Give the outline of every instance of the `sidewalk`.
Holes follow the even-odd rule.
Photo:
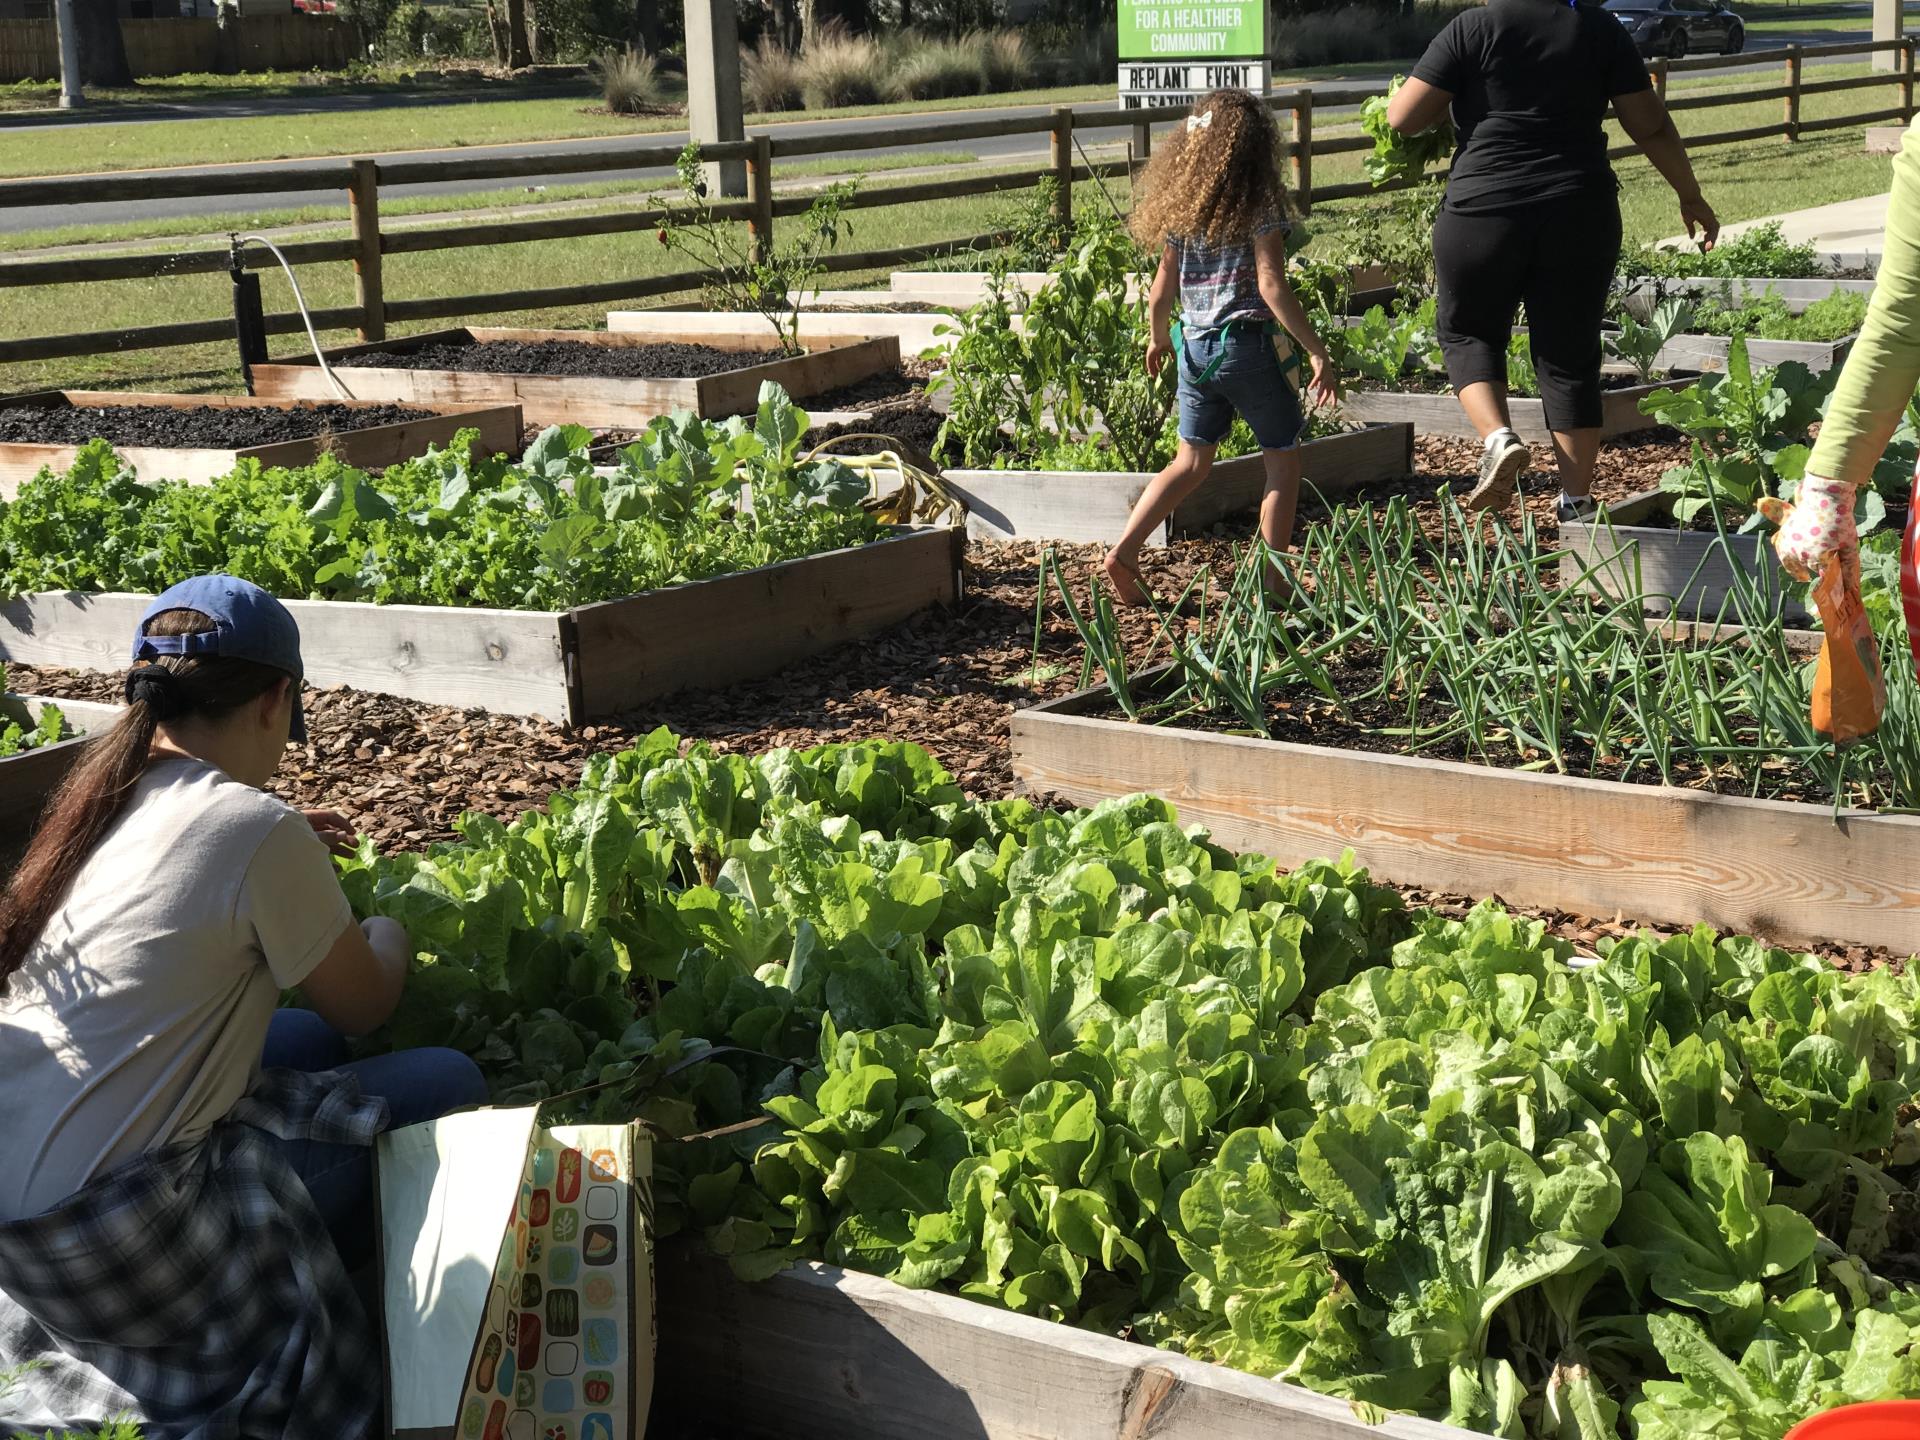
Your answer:
[[[1835,268],[1871,268],[1879,263],[1888,205],[1888,195],[1882,194],[1787,213],[1726,226],[1721,233],[1722,241],[1734,239],[1764,223],[1779,222],[1785,242],[1792,244],[1811,244]],[[1691,243],[1684,237],[1673,237],[1661,242],[1661,248],[1678,249]]]

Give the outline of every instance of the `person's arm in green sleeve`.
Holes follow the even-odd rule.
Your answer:
[[[1882,259],[1865,323],[1845,363],[1807,467],[1807,475],[1776,544],[1783,563],[1795,574],[1810,574],[1827,555],[1857,546],[1852,520],[1853,490],[1869,481],[1920,382],[1920,120],[1906,134],[1894,165]]]

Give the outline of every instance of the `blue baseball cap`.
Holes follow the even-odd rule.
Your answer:
[[[252,662],[283,671],[294,680],[291,738],[302,743],[308,739],[299,690],[304,673],[298,628],[293,615],[281,601],[249,582],[227,575],[208,575],[181,582],[154,599],[141,618],[133,641],[132,658],[135,663],[161,656],[219,656]],[[175,610],[192,610],[214,621],[213,630],[183,635],[147,635],[147,627],[157,614]]]

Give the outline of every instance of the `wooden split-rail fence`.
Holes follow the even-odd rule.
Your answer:
[[[262,168],[0,181],[0,208],[345,190],[352,233],[347,238],[289,242],[280,247],[291,265],[351,262],[355,277],[354,304],[315,311],[311,320],[319,330],[354,329],[363,342],[385,339],[389,325],[605,302],[627,302],[699,290],[706,276],[689,271],[503,292],[407,298],[389,295],[381,268],[386,255],[651,231],[665,218],[660,209],[633,209],[430,228],[382,229],[381,187],[672,167],[679,147],[626,143],[584,152],[394,161],[358,158]],[[1058,219],[1070,221],[1074,181],[1124,177],[1149,154],[1154,126],[1182,117],[1185,108],[1080,110],[1060,106],[1049,113],[957,119],[913,128],[836,129],[705,145],[703,159],[746,163],[747,197],[712,207],[716,218],[746,223],[755,248],[764,254],[779,220],[806,212],[812,196],[775,193],[776,162],[899,147],[903,138],[934,145],[1025,134],[1050,136],[1047,166],[860,188],[846,203],[852,208],[911,205],[1029,188],[1045,177],[1054,178]],[[1688,137],[1691,150],[1913,119],[1916,39],[1903,40],[1789,47],[1769,55],[1784,67],[1779,85],[1678,94],[1667,101],[1674,112],[1783,101],[1779,122]],[[1284,90],[1269,97],[1271,107],[1292,117],[1284,152],[1299,209],[1388,189],[1363,182],[1320,185],[1314,177],[1315,160],[1372,148],[1365,134],[1315,135],[1315,111],[1354,106],[1382,90],[1372,85]],[[227,249],[188,250],[0,262],[0,289],[217,273],[230,267]],[[226,317],[0,340],[0,364],[215,342],[233,337],[234,321]],[[990,232],[932,243],[830,255],[823,264],[828,273],[888,269],[1005,244],[1010,236]],[[1897,103],[1866,113],[1806,120],[1800,114],[1806,96],[1880,87],[1897,89]],[[1896,54],[1896,70],[1827,80],[1805,78],[1806,61],[1886,53]],[[1756,65],[1754,54],[1655,60],[1651,66],[1663,94],[1670,76]],[[1092,163],[1080,137],[1102,134],[1131,141],[1129,159]],[[267,334],[295,333],[304,327],[299,313],[266,315]],[[244,263],[257,269],[276,263],[263,249],[248,247]]]

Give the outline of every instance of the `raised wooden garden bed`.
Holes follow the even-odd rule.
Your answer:
[[[965,308],[985,299],[990,278],[989,271],[910,271],[891,274],[888,287],[895,297]],[[1362,309],[1371,304],[1388,303],[1397,291],[1390,274],[1382,265],[1351,266],[1349,271],[1355,305]],[[1031,296],[1054,278],[1049,271],[1010,272],[1006,278],[1009,287],[1018,294]]]
[[[0,759],[0,845],[12,846],[24,841],[33,828],[48,795],[64,778],[80,754],[87,734],[111,723],[119,709],[115,706],[94,702],[47,697],[0,695],[0,726],[11,720],[28,727],[37,720],[41,705],[52,704],[61,709],[70,729],[80,732],[72,738]]]
[[[1118,539],[1135,502],[1153,477],[1150,473],[949,469],[944,480],[969,504],[968,533],[980,539],[1048,539],[1079,543],[1110,543]],[[1310,442],[1302,447],[1303,491],[1311,487],[1328,497],[1363,484],[1412,474],[1414,427],[1400,423],[1383,424]],[[1266,478],[1261,457],[1257,454],[1218,463],[1207,481],[1174,514],[1149,543],[1166,544],[1170,535],[1201,531],[1227,518],[1259,507]]]
[[[898,342],[902,355],[921,356],[951,348],[952,336],[935,333],[941,327],[955,327],[954,315],[943,312],[892,311],[883,309],[857,310],[836,308],[830,311],[802,310],[798,315],[799,336],[804,341],[858,338],[892,338]],[[606,319],[611,333],[657,336],[705,337],[702,343],[715,343],[713,337],[726,336],[757,321],[757,317],[725,312],[661,310],[653,311],[612,311]],[[886,292],[845,292],[850,296],[864,293],[866,303],[886,299]],[[1017,334],[1023,329],[1023,322],[1016,315],[1013,326]]]
[[[1920,902],[1920,817],[1832,809],[1829,805],[1731,797],[1683,789],[1503,770],[1457,762],[1354,751],[1107,719],[1108,692],[1103,687],[1015,713],[1012,728],[1013,770],[1030,789],[1082,804],[1145,790],[1164,796],[1228,848],[1274,856],[1284,866],[1350,850],[1381,881],[1604,917],[1619,913],[1677,926],[1705,923],[1730,934],[1760,934],[1785,943],[1858,944],[1908,953],[1914,946],[1912,912]]]
[[[1672,279],[1642,282],[1628,290],[1622,300],[1641,320],[1648,318],[1657,298],[1663,295],[1719,300],[1737,304],[1760,300],[1771,290],[1795,314],[1802,313],[1813,304],[1836,293],[1872,294],[1876,281],[1830,277],[1807,279],[1773,279],[1745,277]]]
[[[1767,588],[1775,601],[1774,612],[1793,623],[1809,618],[1806,608],[1784,596],[1784,581],[1768,534],[1728,534],[1723,544],[1719,533],[1641,523],[1653,518],[1670,516],[1675,496],[1655,489],[1606,506],[1605,516],[1589,523],[1563,522],[1559,528],[1562,584],[1584,584],[1615,597],[1639,594],[1648,613],[1710,620],[1735,619],[1730,596],[1736,565],[1751,585]]]
[[[1418,434],[1478,438],[1454,394],[1352,389],[1342,395],[1341,412],[1346,419],[1369,422],[1410,422]],[[1610,438],[1655,427],[1656,422],[1639,411],[1639,400],[1671,385],[1670,381],[1610,390],[1604,393],[1603,437]],[[1552,441],[1541,399],[1515,398],[1508,403],[1513,429],[1529,444],[1546,444]]]
[[[1754,367],[1770,367],[1796,361],[1817,375],[1842,364],[1854,341],[1852,336],[1829,342],[1751,339],[1746,343],[1750,362]],[[1655,365],[1660,370],[1717,372],[1726,370],[1731,341],[1725,337],[1701,335],[1675,336],[1662,348]]]
[[[619,713],[674,691],[721,687],[771,674],[800,659],[906,619],[929,605],[952,603],[959,594],[964,535],[958,527],[913,527],[876,542],[561,612],[289,600],[300,629],[308,680],[317,685],[340,685],[457,707],[542,716],[567,723]],[[151,596],[43,591],[0,603],[0,660],[95,670],[121,669],[129,637]]]
[[[264,466],[294,467],[310,464],[324,451],[359,469],[378,468],[416,458],[432,445],[446,445],[462,429],[477,429],[487,451],[518,453],[523,422],[518,404],[436,403],[419,406],[436,412],[426,418],[335,431],[300,439],[232,448],[115,444],[116,451],[142,479],[204,483],[232,471],[241,459],[254,459]],[[274,411],[312,408],[319,403],[365,410],[380,408],[381,402],[367,400],[344,402],[329,394],[301,401],[246,397],[52,390],[7,398],[5,408],[35,407],[49,410],[114,406],[188,410],[202,407],[227,411]],[[0,442],[0,497],[9,498],[44,466],[60,470],[70,465],[81,447],[70,443]]]
[[[1343,1400],[1132,1342],[1012,1313],[937,1291],[908,1290],[883,1278],[806,1263],[755,1285],[739,1282],[718,1262],[671,1243],[657,1257],[659,1349],[653,1420],[669,1434],[713,1434],[755,1440],[1150,1440],[1466,1440],[1472,1433],[1407,1416],[1370,1425]]]
[[[573,423],[608,428],[642,425],[659,416],[684,409],[709,419],[753,412],[762,383],[774,380],[798,401],[898,367],[901,347],[897,338],[821,337],[820,338],[808,354],[694,378],[642,378],[582,375],[523,374],[369,366],[336,367],[335,374],[356,398],[419,403],[518,403],[529,424]],[[674,342],[755,354],[774,348],[765,334],[616,334],[604,332],[463,327],[327,351],[329,361],[361,355],[408,352],[430,346],[517,342],[571,342],[617,350]],[[256,393],[279,399],[327,399],[335,393],[311,356],[252,366]]]

